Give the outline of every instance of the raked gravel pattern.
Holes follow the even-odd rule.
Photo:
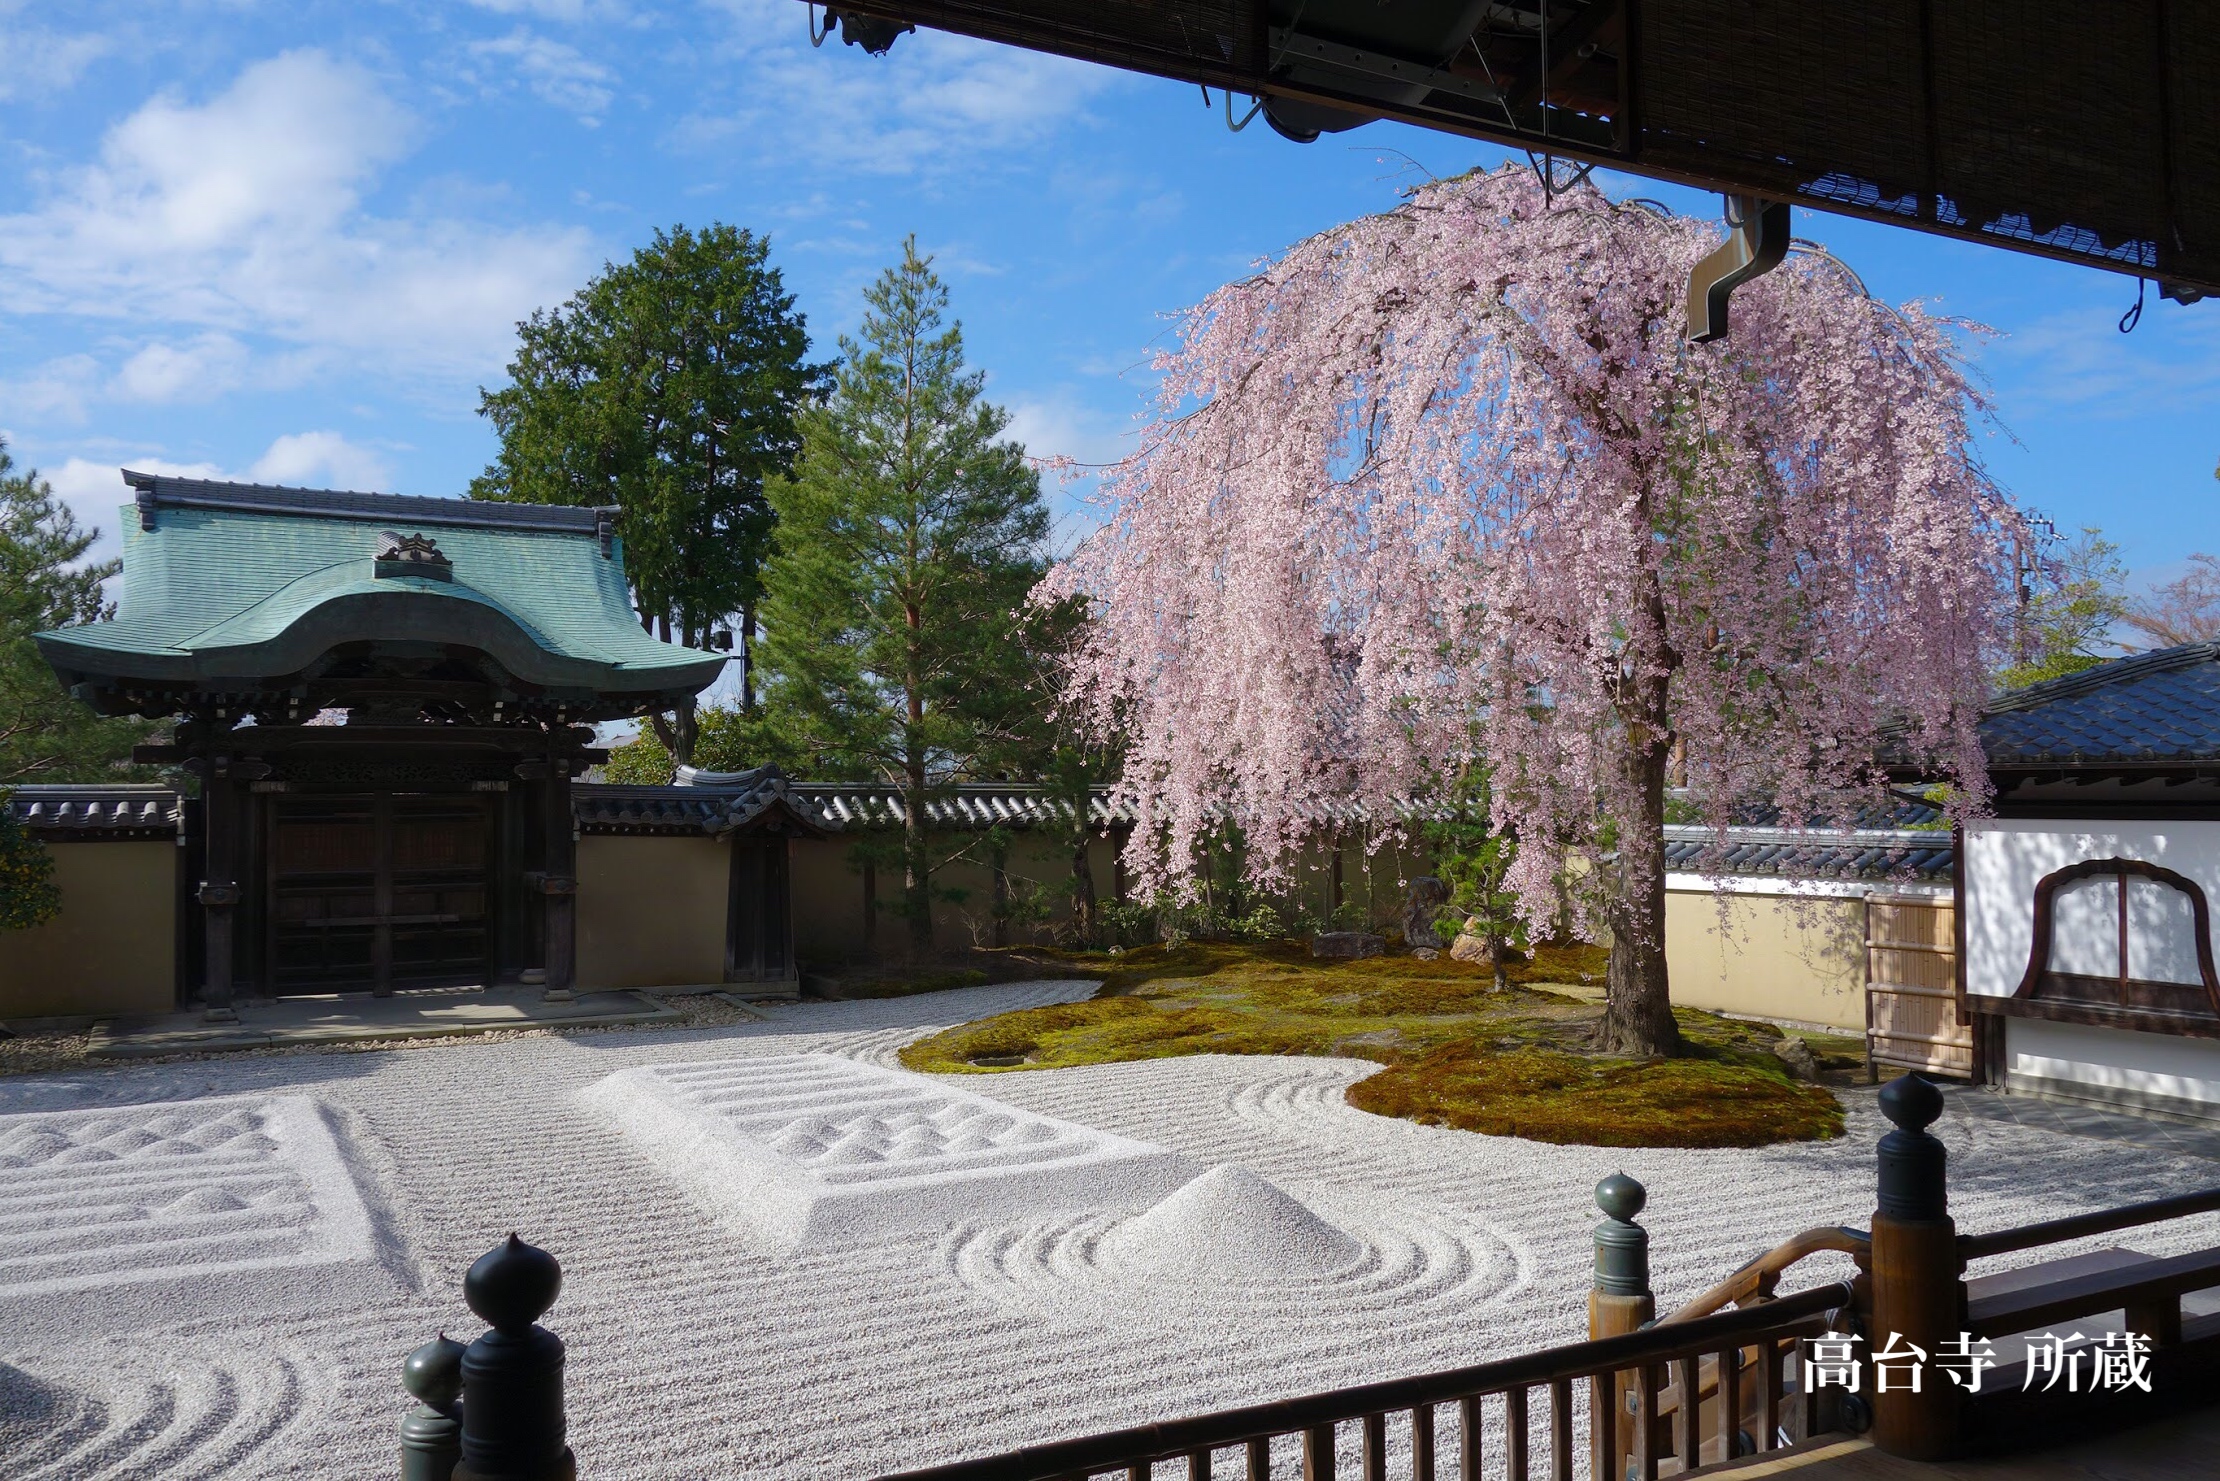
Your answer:
[[[5,1117],[211,1100],[312,1099],[348,1168],[380,1260],[381,1283],[329,1293],[308,1311],[283,1299],[283,1269],[224,1311],[162,1300],[162,1283],[146,1281],[137,1329],[63,1339],[0,1326],[0,1474],[17,1481],[371,1477],[391,1473],[406,1398],[396,1379],[400,1357],[440,1329],[476,1334],[459,1289],[467,1264],[514,1228],[564,1261],[565,1289],[547,1323],[568,1342],[571,1437],[588,1480],[860,1477],[1102,1429],[1509,1355],[1582,1335],[1595,1181],[1622,1168],[1650,1187],[1654,1286],[1668,1309],[1771,1243],[1814,1224],[1862,1224],[1871,1211],[1876,1116],[1870,1092],[1852,1092],[1845,1140],[1748,1151],[1565,1149],[1407,1124],[1351,1110],[1342,1092],[1374,1067],[1354,1060],[1214,1057],[961,1078],[961,1087],[1018,1109],[1171,1149],[1204,1175],[1144,1215],[980,1211],[943,1229],[781,1252],[692,1197],[584,1091],[622,1069],[761,1056],[828,1053],[889,1067],[903,1042],[990,1013],[1086,996],[1087,984],[1043,982],[871,1002],[792,1005],[732,1028],[529,1037],[392,1052],[199,1061],[0,1080],[0,1138],[30,1122]],[[1937,1128],[1952,1151],[1954,1212],[1962,1229],[1989,1229],[2213,1184],[2220,1167],[2193,1157],[2045,1132],[1950,1111]],[[2220,1219],[2201,1217],[2134,1234],[2126,1242],[2157,1255],[2220,1242]],[[1841,1273],[1824,1258],[1791,1274],[1791,1287]]]

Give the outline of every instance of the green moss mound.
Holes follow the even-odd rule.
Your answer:
[[[1509,969],[1510,991],[1492,992],[1492,972],[1443,958],[1428,963],[1403,954],[1350,961],[1315,961],[1302,943],[1246,944],[1191,942],[1112,955],[1056,954],[1051,966],[1101,975],[1103,985],[1089,1001],[1007,1013],[922,1038],[900,1052],[905,1067],[930,1073],[996,1073],[1206,1054],[1341,1055],[1373,1060],[1386,1068],[1349,1092],[1360,1109],[1427,1123],[1553,1142],[1619,1146],[1753,1146],[1839,1135],[1841,1110],[1826,1090],[1794,1081],[1771,1051],[1777,1030],[1689,1010],[1676,1012],[1689,1055],[1654,1063],[1601,1057],[1586,1049],[1599,1014],[1606,953],[1589,945],[1545,946]]]
[[[1559,1144],[1701,1148],[1747,1147],[1840,1136],[1843,1109],[1824,1088],[1798,1083],[1758,1066],[1701,1058],[1640,1061],[1597,1059],[1532,1047],[1498,1051],[1452,1044],[1351,1086],[1346,1099],[1359,1109],[1427,1124]]]

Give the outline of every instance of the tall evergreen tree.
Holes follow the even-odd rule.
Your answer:
[[[120,571],[120,561],[84,562],[99,531],[81,527],[34,469],[18,473],[0,441],[0,786],[24,782],[84,780],[113,775],[149,727],[141,721],[104,718],[66,692],[31,640],[34,632],[111,617],[114,609],[104,596],[104,584]]]
[[[469,491],[474,498],[619,507],[627,570],[643,625],[665,639],[702,647],[729,623],[737,626],[743,709],[754,708],[753,642],[772,521],[763,482],[787,468],[798,444],[793,413],[816,387],[821,368],[808,365],[805,321],[768,258],[769,240],[719,223],[697,233],[681,225],[596,277],[562,307],[537,312],[521,325],[508,387],[481,394],[480,410],[500,431],[502,451]],[[653,717],[657,737],[681,763],[691,760],[696,737],[695,708],[690,700],[673,715]]]
[[[963,779],[1005,772],[1038,745],[1041,698],[1029,591],[1043,571],[1048,519],[1036,474],[1017,443],[1002,439],[1009,416],[983,399],[984,374],[966,370],[960,324],[944,320],[950,297],[911,238],[901,260],[869,289],[860,340],[843,339],[830,400],[799,414],[802,448],[791,475],[768,486],[778,530],[767,574],[762,653],[767,720],[820,760],[819,772],[879,778],[900,790],[906,822],[900,846],[904,914],[914,951],[930,948],[933,853],[925,806],[935,793]]]

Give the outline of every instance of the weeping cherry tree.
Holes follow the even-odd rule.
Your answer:
[[[1836,259],[1809,249],[1736,294],[1731,337],[1695,346],[1681,337],[1683,285],[1717,228],[1585,187],[1550,199],[1523,168],[1429,184],[1394,211],[1319,235],[1186,312],[1165,355],[1156,414],[1138,449],[1100,484],[1100,531],[1048,577],[1043,596],[1085,596],[1093,613],[1068,699],[1125,746],[1124,798],[1139,813],[1129,864],[1147,881],[1177,889],[1203,840],[1230,820],[1245,834],[1252,870],[1282,881],[1323,800],[1355,798],[1385,815],[1471,764],[1489,774],[1491,823],[1519,840],[1508,885],[1538,932],[1571,903],[1575,927],[1612,938],[1600,1049],[1649,1056],[1677,1048],[1664,955],[1664,814],[1669,770],[1685,770],[1686,801],[1720,836],[1738,807],[1762,799],[1789,816],[1840,817],[1885,786],[1883,755],[1928,768],[1970,810],[1987,798],[1974,722],[2007,631],[2012,542],[2024,518],[1982,469],[1971,436],[1988,411],[1958,354],[1958,323],[1876,301]]]

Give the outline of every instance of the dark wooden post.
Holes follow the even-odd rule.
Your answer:
[[[1929,1355],[1915,1387],[1903,1364],[1885,1377],[1873,1367],[1873,1440],[1881,1450],[1910,1460],[1939,1460],[1954,1454],[1958,1446],[1959,1390],[1931,1362],[1964,1325],[1965,1302],[1955,1226],[1947,1211],[1946,1148],[1926,1129],[1944,1110],[1942,1094],[1928,1081],[1909,1073],[1887,1084],[1878,1095],[1881,1111],[1896,1127],[1880,1139],[1878,1150],[1878,1207],[1872,1219],[1870,1310],[1864,1327],[1871,1354],[1894,1342],[1899,1352],[1909,1343]]]
[[[212,1022],[236,1021],[234,1005],[234,936],[241,893],[237,878],[239,845],[236,792],[228,755],[208,756],[201,768],[204,866],[196,897],[203,911],[205,963],[202,997],[205,1018]]]
[[[569,727],[559,725],[549,732],[543,800],[545,841],[544,870],[541,887],[545,897],[545,999],[552,1002],[567,1001],[574,997],[576,925],[575,829],[571,797],[572,736]]]
[[[1655,1318],[1655,1299],[1649,1285],[1648,1231],[1633,1221],[1646,1205],[1646,1189],[1630,1176],[1617,1172],[1595,1187],[1595,1202],[1605,1216],[1594,1229],[1595,1273],[1589,1304],[1589,1335],[1592,1340],[1635,1332]],[[1625,1397],[1640,1376],[1633,1370],[1593,1381],[1591,1392],[1592,1474],[1600,1481],[1615,1481],[1624,1476],[1632,1438]]]
[[[469,1345],[460,1362],[462,1389],[461,1459],[452,1481],[575,1481],[577,1463],[567,1443],[563,1386],[565,1351],[561,1339],[535,1323],[553,1304],[562,1284],[560,1266],[550,1253],[525,1244],[513,1232],[505,1243],[476,1261],[465,1278],[465,1301],[493,1328]]]
[[[401,1423],[401,1481],[449,1481],[460,1457],[462,1368],[466,1347],[443,1334],[416,1350],[404,1362],[402,1384],[421,1402]]]
[[[202,998],[205,1018],[211,1022],[233,1022],[238,1018],[234,1007],[237,921],[243,893],[240,877],[243,848],[243,796],[240,785],[269,775],[271,767],[260,759],[206,754],[190,765],[202,781],[203,873],[194,895],[203,910],[205,970]]]

